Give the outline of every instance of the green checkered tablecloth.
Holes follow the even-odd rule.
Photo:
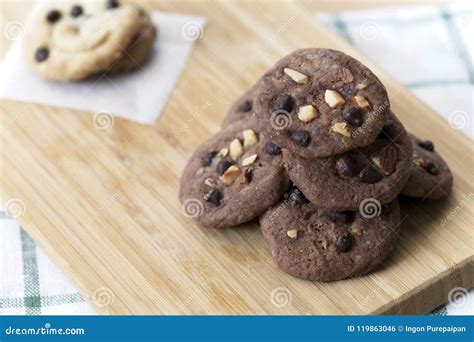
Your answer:
[[[453,129],[460,129],[473,138],[472,106],[474,75],[472,63],[473,40],[467,36],[473,31],[473,20],[474,6],[467,2],[447,6],[386,8],[378,10],[332,13],[315,13],[317,17],[333,27],[349,41],[404,84],[411,88],[413,92],[445,117]],[[2,209],[0,213],[0,314],[36,315],[43,314],[95,314],[94,310],[89,306],[68,279],[22,229],[14,218],[8,217]],[[474,314],[474,293],[461,288],[467,295],[434,311],[433,314]]]

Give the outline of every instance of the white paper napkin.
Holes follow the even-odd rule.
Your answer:
[[[141,123],[148,124],[154,123],[166,105],[168,98],[188,59],[195,42],[202,37],[205,18],[185,15],[161,12],[153,12],[151,16],[154,23],[158,29],[158,38],[155,43],[151,57],[141,69],[133,72],[115,76],[103,76],[93,80],[67,83],[60,83],[45,81],[29,70],[23,59],[21,48],[21,39],[17,39],[12,45],[1,66],[0,87],[0,97],[10,99],[89,111],[96,113],[107,113]]]

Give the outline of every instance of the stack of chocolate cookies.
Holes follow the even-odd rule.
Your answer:
[[[179,196],[183,206],[183,212],[205,226],[217,228],[232,227],[258,218],[263,235],[270,248],[274,262],[284,271],[294,276],[315,281],[333,281],[364,274],[374,269],[388,257],[395,246],[400,231],[400,211],[397,198],[399,194],[426,199],[437,199],[447,195],[452,187],[452,176],[444,160],[436,153],[432,142],[421,140],[407,132],[403,125],[391,110],[388,95],[383,85],[371,71],[357,60],[341,52],[327,49],[304,49],[296,51],[280,60],[232,105],[224,121],[222,130],[198,147],[183,172]]]

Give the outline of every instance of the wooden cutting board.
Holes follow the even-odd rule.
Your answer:
[[[2,201],[17,197],[24,203],[25,211],[20,220],[24,228],[76,284],[84,296],[100,313],[119,314],[366,314],[370,313],[413,314],[424,313],[448,301],[448,292],[455,287],[473,287],[473,175],[472,142],[458,131],[451,129],[447,122],[331,31],[315,23],[306,3],[222,2],[163,2],[145,3],[148,8],[207,16],[209,21],[158,123],[151,128],[116,118],[113,127],[103,131],[95,129],[90,113],[2,100],[1,115],[5,133],[2,137]],[[331,283],[315,283],[294,278],[276,268],[255,223],[234,229],[216,231],[201,227],[183,216],[177,196],[180,173],[193,150],[201,142],[219,129],[219,124],[232,100],[245,90],[274,62],[291,51],[305,47],[329,47],[339,49],[356,57],[372,68],[387,87],[394,110],[409,129],[423,137],[430,137],[452,168],[455,180],[452,194],[445,200],[435,202],[414,200],[402,205],[403,227],[400,242],[394,254],[379,271],[363,277]],[[27,6],[10,7],[3,19],[22,17]]]

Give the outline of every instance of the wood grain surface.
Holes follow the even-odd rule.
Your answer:
[[[119,314],[366,314],[370,313],[413,314],[425,313],[446,302],[452,287],[473,287],[473,173],[472,142],[458,131],[451,129],[443,119],[330,30],[314,22],[310,10],[322,8],[322,4],[254,1],[190,2],[157,2],[142,3],[150,9],[208,16],[208,23],[159,121],[153,126],[144,126],[116,118],[113,127],[103,131],[94,128],[91,113],[4,100],[1,104],[2,135],[1,144],[1,201],[16,197],[24,203],[25,213],[19,218],[23,227],[76,284],[84,296],[100,313]],[[232,100],[249,87],[270,66],[285,54],[302,47],[329,47],[339,49],[356,57],[371,67],[387,87],[393,110],[410,130],[423,137],[430,137],[451,167],[454,175],[454,189],[449,198],[437,202],[408,200],[402,202],[403,226],[399,245],[382,269],[364,277],[329,283],[314,283],[293,278],[274,266],[270,254],[256,225],[250,224],[234,229],[216,231],[201,227],[183,215],[177,196],[180,173],[195,147],[219,129],[219,124]],[[12,20],[22,20],[30,4],[2,3],[2,26]],[[2,47],[8,43],[3,37]]]

